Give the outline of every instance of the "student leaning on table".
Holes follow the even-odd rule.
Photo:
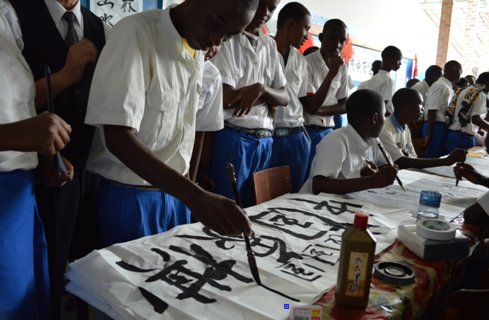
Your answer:
[[[479,225],[485,224],[489,224],[489,192],[488,192],[481,197],[480,197],[476,203],[465,209],[464,214],[464,222],[468,224]],[[475,169],[471,165],[463,163],[457,163],[454,169],[454,172],[457,179],[464,178],[471,182],[475,184],[481,185],[489,188],[489,177],[484,176]]]
[[[163,10],[147,11],[124,19],[115,26],[101,54],[93,79],[85,122],[97,126],[101,145],[93,145],[87,167],[102,176],[99,204],[102,235],[105,245],[126,241],[165,231],[176,225],[190,222],[189,208],[195,217],[208,227],[221,234],[235,235],[244,231],[247,236],[251,234],[250,222],[243,211],[231,200],[204,190],[185,177],[188,171],[195,134],[195,122],[198,105],[198,86],[202,78],[204,51],[241,32],[251,21],[258,5],[258,0],[188,0],[176,6]]]
[[[385,106],[381,96],[372,90],[358,90],[349,97],[346,103],[346,109],[348,120],[348,125],[326,136],[317,146],[317,152],[313,160],[309,178],[301,189],[301,192],[312,193],[316,194],[321,192],[341,194],[373,188],[379,188],[387,186],[393,183],[398,169],[388,165],[378,146],[378,137],[384,124]]]
[[[407,125],[408,121],[417,121],[422,115],[422,98],[419,92],[414,89],[402,88],[395,93],[392,98],[394,113],[387,118],[379,138],[396,165],[401,169],[410,168],[425,168],[441,166],[448,166],[464,160],[466,152],[462,149],[455,149],[447,158],[418,158],[412,143],[410,131]]]

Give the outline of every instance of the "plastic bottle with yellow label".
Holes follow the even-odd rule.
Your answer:
[[[337,282],[335,299],[337,305],[348,307],[364,308],[368,305],[368,301],[372,272],[373,263],[375,252],[376,241],[373,236],[367,228],[368,224],[368,215],[361,212],[356,212],[354,220],[354,225],[342,233],[342,239]]]

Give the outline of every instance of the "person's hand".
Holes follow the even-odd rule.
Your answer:
[[[327,76],[328,77],[332,79],[338,74],[340,67],[344,64],[344,60],[339,56],[335,56],[337,57],[332,57],[328,59],[328,61],[327,65],[329,69]]]
[[[264,92],[264,85],[260,83],[255,83],[255,84],[245,87],[239,90],[234,97],[230,100],[229,105],[234,107],[235,109],[232,115],[237,117],[248,114],[252,108]]]
[[[447,165],[451,165],[458,162],[462,162],[465,161],[466,156],[467,152],[463,149],[454,149],[449,155],[446,159],[447,159]]]
[[[384,166],[379,168],[377,172],[371,176],[371,177],[373,181],[372,185],[377,188],[382,188],[387,186],[393,184],[394,181],[396,177],[398,170],[397,166]]]
[[[454,173],[457,179],[461,179],[464,178],[471,182],[475,184],[483,184],[485,177],[475,170],[471,165],[463,163],[457,163],[455,167],[454,168]]]
[[[51,113],[43,113],[38,116],[14,123],[16,127],[15,134],[12,138],[10,138],[12,145],[12,150],[29,152],[37,152],[43,155],[52,155],[58,150],[63,149],[70,140],[69,135],[71,132],[71,126],[58,116]]]
[[[366,176],[370,176],[374,174],[378,171],[376,164],[368,160],[366,160],[365,166],[361,169],[360,174],[362,177]]]
[[[68,182],[73,181],[74,170],[73,166],[69,160],[62,156],[60,156],[67,170],[67,174],[63,174],[55,169],[55,158],[48,156],[39,156],[39,165],[38,167],[41,174],[41,179],[43,182],[43,184],[49,187],[62,187]]]
[[[78,42],[72,45],[68,50],[68,51],[64,67],[60,71],[70,84],[76,83],[80,80],[83,75],[85,68],[88,63],[95,63],[97,56],[97,50],[95,46],[91,41],[86,39],[83,39]]]
[[[225,197],[204,190],[197,198],[193,199],[192,204],[187,204],[193,215],[203,224],[221,235],[236,236],[243,233],[249,238],[252,234],[250,221],[243,210],[233,201]]]
[[[422,146],[423,147],[427,147],[429,144],[430,146],[430,144],[432,140],[432,135],[428,135],[424,138],[424,142]]]

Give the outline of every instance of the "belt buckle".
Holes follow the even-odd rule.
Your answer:
[[[278,137],[288,136],[289,134],[289,129],[287,128],[276,128],[275,131],[275,135]]]
[[[266,135],[266,130],[262,129],[257,129],[255,132],[256,136],[260,138],[265,137]]]

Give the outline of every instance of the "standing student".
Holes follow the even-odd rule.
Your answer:
[[[303,108],[299,98],[306,95],[307,87],[307,62],[297,49],[307,40],[309,30],[311,26],[309,11],[301,4],[297,2],[291,2],[284,6],[279,13],[277,23],[277,33],[275,37],[277,48],[281,56],[280,60],[287,80],[287,90],[290,100],[289,105],[282,108],[277,108],[275,115],[275,127],[273,141],[271,167],[287,165],[290,169],[292,182],[292,192],[298,192],[306,178],[306,172],[310,149],[310,142],[305,132],[303,113]]]
[[[252,188],[252,174],[269,167],[272,153],[273,112],[276,106],[283,106],[289,104],[289,98],[285,88],[286,80],[280,62],[280,57],[273,39],[261,31],[261,26],[270,19],[280,0],[260,0],[258,8],[253,19],[243,32],[224,43],[219,52],[212,61],[220,71],[223,82],[223,92],[225,128],[215,134],[214,148],[211,172],[216,192],[230,198],[234,198],[226,167],[228,162],[232,163],[236,171],[238,192],[245,207],[255,204]]]
[[[213,189],[210,177],[210,167],[212,159],[213,132],[220,130],[224,127],[223,112],[222,79],[218,69],[209,61],[218,51],[219,47],[211,47],[207,52],[204,59],[203,76],[202,83],[200,87],[198,109],[196,116],[196,130],[194,146],[190,163],[190,177],[192,181],[198,182],[200,186],[209,191]]]
[[[392,100],[394,108],[394,113],[390,115],[385,124],[379,137],[382,143],[394,162],[400,169],[409,168],[424,168],[440,166],[449,166],[453,164],[464,160],[466,152],[462,149],[455,149],[448,157],[431,159],[425,158],[417,158],[417,156],[412,143],[410,130],[407,124],[411,121],[415,121],[419,119],[422,114],[422,99],[420,93],[413,89],[403,88],[397,91],[393,96]]]
[[[423,136],[425,139],[425,157],[430,158],[434,158],[442,156],[446,154],[446,148],[447,128],[445,112],[454,95],[453,84],[458,81],[462,72],[462,67],[460,63],[454,60],[446,62],[444,69],[444,74],[437,81],[433,83],[429,90],[425,104],[423,131]]]
[[[21,53],[22,39],[10,29],[5,28],[7,19],[11,16],[5,2],[0,4],[0,84],[3,89],[0,97],[0,180],[0,319],[51,319],[49,280],[47,258],[47,248],[44,233],[44,228],[38,213],[34,192],[34,170],[38,163],[36,152],[50,157],[58,150],[63,149],[69,140],[70,126],[56,115],[46,113],[36,116],[34,104],[35,89],[31,71]]]
[[[72,126],[71,142],[60,154],[74,166],[73,179],[62,186],[49,186],[42,184],[36,185],[36,195],[40,214],[45,225],[48,247],[52,295],[54,312],[53,319],[60,319],[61,294],[64,289],[64,275],[72,241],[88,247],[76,257],[80,257],[95,248],[98,243],[93,243],[97,229],[96,202],[89,200],[97,195],[96,178],[85,172],[85,165],[93,136],[94,128],[83,123],[87,105],[88,94],[97,56],[105,42],[105,29],[101,20],[88,10],[83,8],[78,0],[36,0],[30,1],[10,0],[19,20],[14,27],[19,29],[24,43],[23,54],[31,69],[36,83],[36,105],[39,113],[46,110],[47,91],[43,65],[48,65],[53,73],[51,78],[55,112]],[[73,237],[78,218],[86,219],[91,217],[88,225],[78,237]],[[47,162],[40,158],[42,171],[53,170],[44,164]]]
[[[447,151],[450,152],[456,148],[470,149],[476,145],[475,136],[480,128],[486,131],[489,131],[489,123],[484,119],[487,112],[486,92],[489,87],[489,72],[484,72],[479,75],[474,86],[471,86],[461,91],[456,98],[456,106],[453,115],[453,123],[450,124],[447,136]]]
[[[375,76],[382,67],[382,60],[374,60],[371,66],[372,77]],[[360,83],[358,89],[362,88],[364,86],[364,82],[369,81],[367,80]]]
[[[377,140],[385,121],[384,115],[385,111],[384,103],[380,95],[370,90],[358,90],[349,97],[346,104],[348,123],[346,127],[336,130],[324,138],[317,147],[317,152],[313,161],[309,177],[300,192],[319,194],[320,192],[341,194],[373,188],[380,188],[392,184],[396,176],[397,168],[388,165],[379,148]]]
[[[392,100],[392,96],[394,92],[394,82],[390,75],[390,71],[397,71],[401,65],[402,55],[401,50],[394,46],[387,46],[382,52],[382,66],[378,73],[368,80],[362,83],[357,89],[367,89],[375,91],[381,95],[386,103],[386,116],[390,115],[393,111]]]
[[[201,80],[205,52],[201,51],[220,44],[223,40],[241,32],[251,20],[257,7],[257,0],[188,0],[176,6],[161,10],[148,11],[123,19],[114,27],[95,71],[85,123],[96,125],[102,145],[93,145],[87,168],[102,176],[99,201],[99,206],[103,240],[108,245],[162,232],[178,224],[190,222],[189,208],[195,217],[205,225],[221,234],[235,235],[244,232],[248,237],[251,233],[250,222],[243,211],[231,200],[204,190],[185,177],[188,172],[195,134],[195,120],[198,107],[198,86]]]
[[[442,76],[443,72],[442,68],[436,65],[431,65],[426,69],[425,74],[425,79],[419,82],[412,86],[412,89],[414,89],[420,93],[423,99],[423,106],[426,102],[427,96],[428,91],[432,84],[436,81]]]
[[[323,32],[318,36],[321,43],[321,49],[305,57],[308,63],[308,81],[307,96],[300,99],[303,105],[305,112],[306,129],[311,140],[311,151],[309,157],[306,175],[308,175],[312,161],[316,152],[316,147],[323,137],[332,132],[335,125],[333,116],[337,114],[341,114],[345,113],[345,102],[349,92],[349,82],[347,69],[340,54],[346,40],[347,28],[344,22],[338,19],[331,19],[326,22],[323,28]]]

